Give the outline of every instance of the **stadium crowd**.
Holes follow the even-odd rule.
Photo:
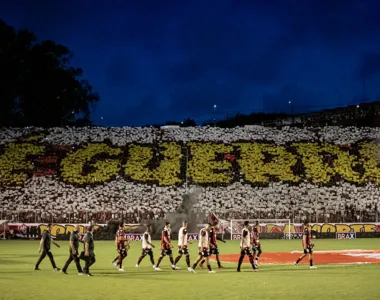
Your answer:
[[[217,127],[169,127],[165,128],[139,127],[105,128],[100,127],[66,128],[21,128],[0,130],[0,189],[1,219],[25,222],[85,223],[91,220],[102,224],[113,218],[123,219],[127,223],[136,223],[144,219],[163,219],[167,213],[173,212],[181,205],[183,193],[196,186],[202,186],[202,191],[194,208],[199,214],[212,211],[226,219],[235,218],[290,219],[296,222],[306,218],[314,222],[361,222],[376,221],[380,208],[379,196],[380,170],[378,166],[378,141],[380,137],[380,128],[336,127],[312,127],[308,128],[249,126],[225,129]]]

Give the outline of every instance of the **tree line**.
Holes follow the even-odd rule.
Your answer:
[[[90,114],[92,106],[99,101],[99,97],[89,82],[83,78],[83,72],[81,68],[70,66],[74,54],[65,46],[50,40],[39,41],[34,33],[26,29],[17,30],[0,19],[0,126],[14,127],[33,126],[49,127],[67,125],[90,124]]]

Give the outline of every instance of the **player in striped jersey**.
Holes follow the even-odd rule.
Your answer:
[[[311,232],[308,221],[305,221],[304,223],[303,236],[302,244],[304,251],[303,255],[301,255],[295,263],[296,266],[298,266],[298,264],[308,253],[309,255],[309,259],[310,269],[316,269],[316,266],[313,266],[313,258],[312,253],[313,255],[313,250],[314,244],[311,243]]]
[[[241,252],[240,257],[238,263],[237,271],[240,272],[241,270],[241,266],[243,262],[245,255],[248,255],[249,257],[250,262],[254,271],[258,271],[257,270],[254,263],[253,256],[251,249],[251,240],[249,228],[249,223],[250,222],[246,221],[244,223],[244,227],[241,234],[241,240],[240,244]]]
[[[142,253],[138,260],[137,265],[136,263],[136,268],[138,268],[141,262],[147,254],[148,256],[149,254],[150,260],[154,269],[156,268],[154,260],[152,248],[156,248],[155,247],[151,242],[151,234],[150,236],[151,229],[150,225],[147,225],[146,230],[143,235],[142,238]]]
[[[171,242],[171,231],[170,222],[166,222],[166,224],[163,231],[162,230],[161,239],[161,254],[158,260],[157,264],[155,268],[156,271],[162,271],[159,267],[160,264],[163,258],[167,255],[169,256],[170,261],[172,265],[172,269],[174,270],[178,270],[179,269],[175,266],[172,254],[172,250],[173,246]]]
[[[218,222],[215,222],[213,226],[211,226],[209,234],[210,246],[210,255],[215,255],[218,266],[219,269],[224,267],[221,264],[219,256],[219,249],[217,244],[217,240],[219,240],[225,243],[225,241],[219,238],[217,238],[218,224]],[[205,261],[205,259],[203,259],[200,264],[199,266],[202,268]]]
[[[193,265],[193,269],[194,271],[196,267],[200,261],[201,261],[204,257],[206,262],[209,273],[215,273],[215,271],[213,271],[209,262],[209,254],[210,256],[209,249],[210,245],[209,237],[209,233],[211,226],[211,224],[207,224],[205,227],[200,230],[199,238],[198,251],[198,257],[196,261]]]
[[[130,242],[127,238],[124,229],[124,225],[120,223],[115,239],[115,245],[116,249],[119,254],[118,257],[112,262],[117,265],[115,265],[119,270],[120,271],[124,271],[122,264],[122,263],[124,259],[127,255],[127,250],[128,250],[130,246]]]
[[[188,241],[188,230],[187,232],[188,222],[184,220],[183,225],[179,230],[178,237],[178,251],[179,255],[177,256],[175,260],[174,265],[177,265],[183,254],[184,255],[186,256],[186,262],[188,267],[188,271],[190,272],[194,272],[190,265],[190,254],[189,254],[187,245]]]
[[[258,262],[259,258],[262,253],[261,244],[259,238],[259,236],[260,226],[258,221],[257,220],[255,224],[252,228],[252,248],[255,266],[258,268],[259,266]],[[257,251],[257,256],[256,254]]]

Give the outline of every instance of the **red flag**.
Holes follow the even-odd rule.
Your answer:
[[[219,220],[213,212],[210,212],[209,215],[209,223],[213,224],[215,223],[219,223]]]
[[[225,154],[224,157],[225,160],[235,161],[235,156],[232,154]]]

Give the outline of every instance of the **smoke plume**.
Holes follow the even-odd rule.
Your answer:
[[[172,230],[172,233],[176,234],[182,225],[183,220],[188,222],[188,233],[197,233],[197,223],[198,225],[197,215],[193,212],[193,208],[196,204],[202,191],[202,188],[194,187],[187,193],[182,196],[182,202],[178,209],[174,212],[168,214],[166,219],[153,221],[152,226],[152,231],[155,236],[160,235],[165,225],[166,220],[170,222]]]

